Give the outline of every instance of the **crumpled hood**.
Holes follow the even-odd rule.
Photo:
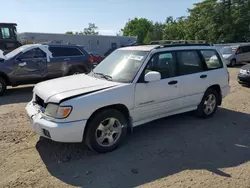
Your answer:
[[[37,84],[34,89],[35,94],[37,95],[44,100],[45,103],[51,102],[58,103],[62,100],[67,98],[92,92],[99,91],[103,89],[110,88],[115,86],[122,85],[121,83],[113,82],[101,79],[95,78],[84,74],[80,74],[78,75],[68,76],[47,81],[42,82]]]

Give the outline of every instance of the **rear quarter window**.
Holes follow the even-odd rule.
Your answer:
[[[208,70],[222,68],[223,66],[223,65],[218,53],[214,50],[202,50],[200,51],[204,59]]]

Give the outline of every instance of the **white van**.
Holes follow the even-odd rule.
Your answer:
[[[75,75],[38,83],[34,88],[32,101],[26,106],[26,110],[31,122],[33,129],[41,136],[60,142],[85,142],[92,150],[103,153],[114,150],[126,138],[127,134],[132,132],[133,127],[161,118],[172,115],[190,111],[195,111],[197,116],[205,118],[213,116],[223,99],[229,92],[229,76],[226,65],[222,57],[214,47],[209,45],[176,44],[167,46],[153,45],[138,46],[119,48],[101,62],[91,73]]]

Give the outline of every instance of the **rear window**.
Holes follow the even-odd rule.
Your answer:
[[[223,65],[218,54],[215,50],[202,50],[201,53],[203,56],[208,69],[211,70],[209,69],[213,69],[222,68],[223,66]]]
[[[53,56],[54,57],[58,57],[73,56],[83,56],[83,55],[77,48],[71,47],[49,47],[49,49],[51,52]]]

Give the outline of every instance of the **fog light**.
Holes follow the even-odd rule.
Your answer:
[[[43,132],[45,136],[51,138],[50,134],[48,130],[43,129]]]

